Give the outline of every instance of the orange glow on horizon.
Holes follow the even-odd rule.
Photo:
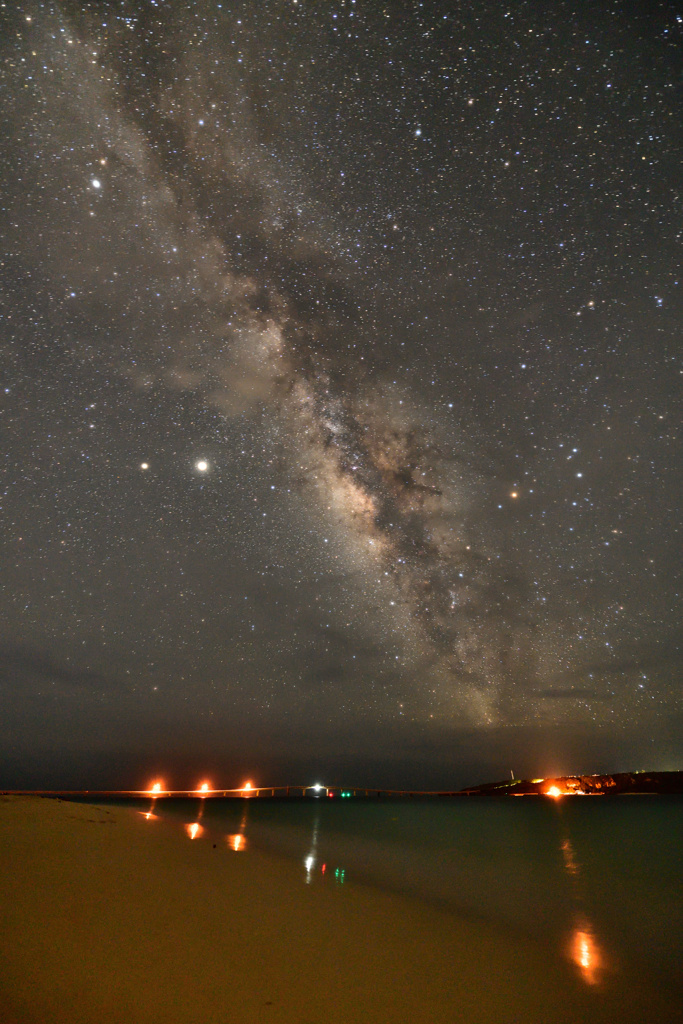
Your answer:
[[[193,823],[185,825],[185,830],[189,838],[193,840],[202,835],[204,831],[203,827],[198,822]]]
[[[210,791],[210,787],[208,782],[203,782],[200,786],[198,791],[200,792],[204,792],[205,793]]]
[[[545,794],[552,797],[556,799],[563,795],[562,791],[557,786],[553,785],[554,786],[549,787]]]
[[[253,785],[251,781],[247,781],[244,785],[242,789],[242,792],[250,792],[254,789]]]
[[[162,782],[154,782],[150,788],[149,793],[162,793]]]

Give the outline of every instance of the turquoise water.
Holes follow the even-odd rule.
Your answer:
[[[508,799],[475,798],[454,800],[327,799],[322,797],[302,800],[230,799],[136,801],[126,802],[170,822],[196,841],[219,841],[246,857],[252,849],[263,849],[291,858],[300,865],[302,885],[343,885],[353,880],[409,895],[466,916],[482,919],[543,942],[571,961],[588,984],[598,984],[604,972],[635,971],[649,975],[668,988],[682,989],[683,923],[681,889],[683,874],[683,799],[666,797],[571,798],[555,801],[542,798]]]

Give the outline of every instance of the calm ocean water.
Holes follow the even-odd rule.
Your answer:
[[[588,983],[599,983],[601,971],[640,971],[659,979],[668,987],[683,988],[683,918],[682,909],[683,849],[683,799],[666,797],[570,798],[554,801],[542,798],[506,799],[475,798],[450,800],[328,799],[322,796],[303,800],[159,799],[153,806],[154,814],[170,822],[196,841],[219,838],[231,850],[247,856],[252,849],[271,851],[295,860],[300,865],[302,885],[343,885],[353,880],[401,893],[542,941],[573,961]],[[151,801],[125,801],[145,813],[152,809]]]

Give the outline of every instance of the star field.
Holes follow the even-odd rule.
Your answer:
[[[285,774],[308,757],[365,771],[379,764],[441,780],[466,763],[508,772],[506,756],[528,757],[534,774],[581,769],[561,757],[612,757],[585,770],[673,767],[680,752],[680,720],[681,57],[682,18],[674,4],[417,3],[197,2],[186,10],[162,2],[0,4],[2,23],[2,429],[3,433],[0,676],[8,780],[94,761],[134,773],[151,760],[263,765]]]

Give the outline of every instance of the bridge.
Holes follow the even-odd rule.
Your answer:
[[[220,798],[254,798],[273,797],[288,798],[299,797],[362,798],[395,797],[399,798],[450,797],[468,795],[460,791],[428,791],[381,789],[355,786],[350,787],[318,785],[256,786],[249,784],[233,789],[216,789],[203,786],[192,790],[174,790],[162,788],[158,783],[152,787],[142,790],[44,790],[40,789],[24,790],[1,789],[0,796],[33,796],[69,799],[74,798],[197,798],[201,799]]]

